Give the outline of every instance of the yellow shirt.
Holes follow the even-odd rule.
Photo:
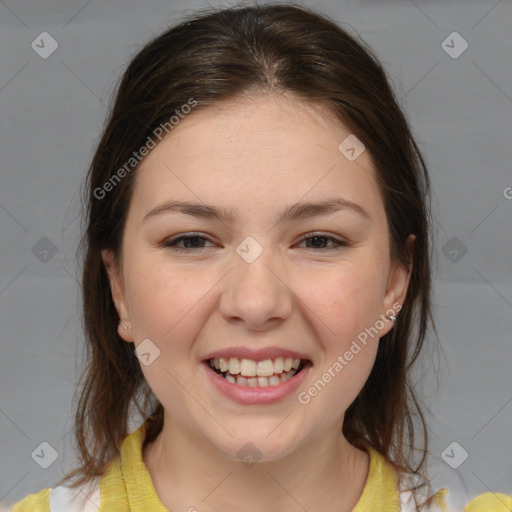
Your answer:
[[[85,500],[86,510],[96,512],[169,512],[160,501],[154,487],[150,476],[142,457],[142,446],[145,434],[146,425],[145,423],[123,440],[120,456],[109,463],[106,474],[92,486],[96,491],[95,497],[88,491],[82,491],[81,496],[89,493],[89,499]],[[406,507],[403,502],[404,493],[399,493],[397,475],[390,463],[370,445],[366,444],[365,448],[370,457],[368,477],[361,496],[352,512],[367,512],[374,511],[397,512],[415,509]],[[52,492],[52,488],[46,488],[35,494],[30,494],[12,507],[11,512],[75,512],[71,509],[81,510],[76,501],[63,502],[58,499],[58,492],[66,488],[57,487]],[[478,502],[475,509],[474,500],[464,509],[468,512],[493,511],[511,511],[512,507],[501,509],[478,507]],[[429,510],[446,511],[445,495],[447,490],[443,488],[436,495],[438,507]]]

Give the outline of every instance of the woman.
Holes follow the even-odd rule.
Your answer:
[[[324,17],[292,4],[228,9],[200,14],[166,31],[144,47],[126,69],[89,172],[83,278],[84,324],[89,355],[76,412],[76,436],[81,464],[55,486],[26,497],[13,508],[14,512],[77,510],[132,511],[293,511],[444,510],[446,489],[433,493],[425,473],[428,437],[420,407],[409,382],[410,366],[421,352],[430,320],[430,260],[429,177],[420,153],[378,61],[366,46]],[[417,435],[411,418],[416,413],[422,422],[422,460],[413,461]],[[134,411],[142,415],[143,422],[130,434]]]

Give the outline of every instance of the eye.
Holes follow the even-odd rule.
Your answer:
[[[309,242],[313,245],[309,248],[326,251],[335,250],[349,245],[346,241],[338,239],[334,237],[319,233],[308,233],[301,241],[307,243]],[[326,247],[326,242],[330,242],[333,244]]]
[[[164,240],[161,245],[164,247],[180,252],[189,252],[208,248],[203,244],[208,243],[213,244],[209,247],[215,246],[210,240],[198,233],[189,233],[191,234],[181,235]],[[303,237],[301,243],[310,244],[306,248],[321,251],[329,251],[348,246],[348,242],[320,233],[310,233]]]
[[[188,252],[192,250],[205,248],[203,244],[210,241],[208,239],[196,233],[191,233],[187,235],[181,235],[173,238],[167,239],[162,242],[162,246],[167,248],[171,248],[174,250],[184,252]],[[184,245],[177,245],[182,243]]]

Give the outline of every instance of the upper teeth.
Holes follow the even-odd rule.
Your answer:
[[[226,358],[220,358],[210,359],[210,366],[214,367],[222,372],[229,371],[230,374],[235,375],[240,374],[246,377],[256,377],[254,376],[266,377],[290,371],[292,368],[298,370],[301,360],[299,359],[287,358],[279,357],[273,360],[269,359],[258,361],[247,359],[240,359],[236,357]]]

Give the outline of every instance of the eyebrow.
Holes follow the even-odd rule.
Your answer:
[[[331,214],[340,211],[351,211],[358,214],[367,220],[370,220],[370,216],[362,206],[347,199],[341,198],[331,198],[320,202],[310,202],[296,203],[286,208],[278,214],[275,220],[276,224],[286,221],[294,221],[307,219],[319,216]],[[175,212],[181,213],[205,219],[216,218],[222,221],[234,222],[237,217],[233,209],[226,209],[200,203],[185,201],[175,201],[171,200],[150,210],[144,217],[143,222],[153,217],[164,213]]]

